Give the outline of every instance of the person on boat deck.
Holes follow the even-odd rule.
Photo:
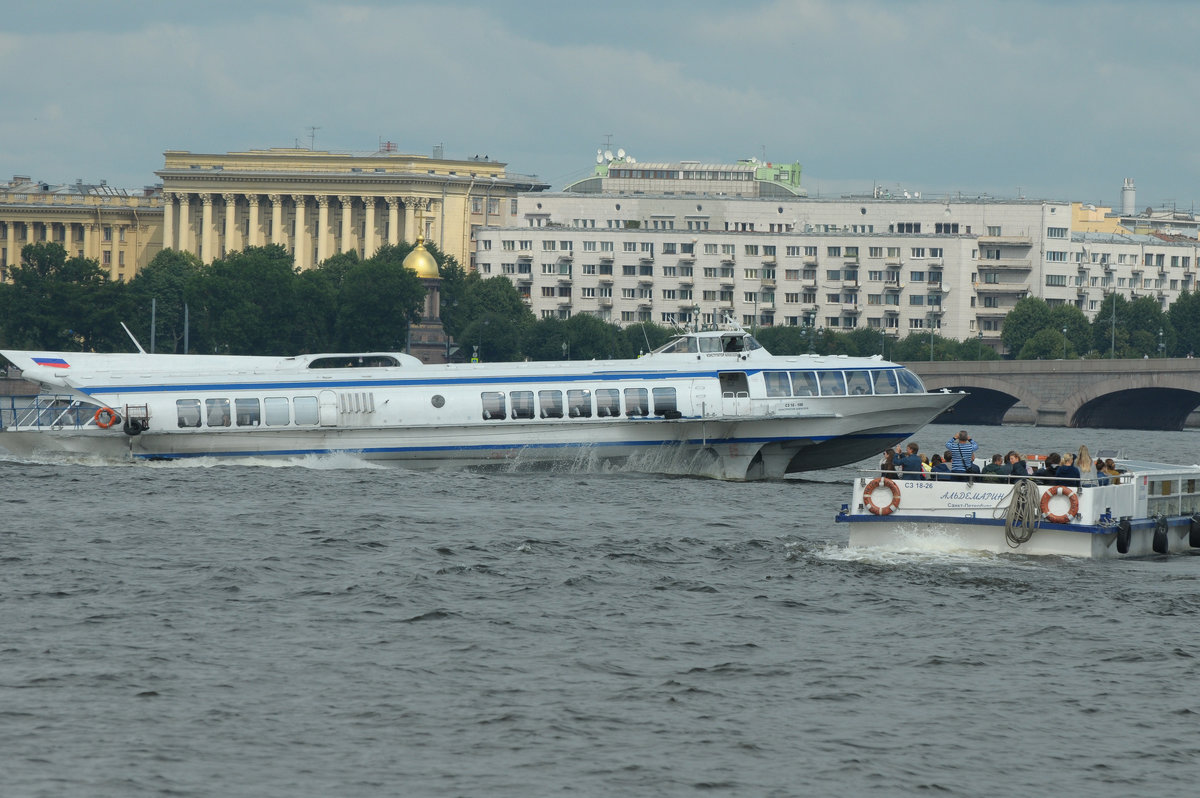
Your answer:
[[[883,459],[880,464],[881,474],[883,477],[894,478],[898,477],[899,473],[897,467],[897,451],[889,447],[883,454]]]
[[[1007,473],[1013,478],[1026,478],[1031,476],[1026,462],[1020,453],[1011,450],[1006,456],[1008,463],[1008,469]]]
[[[979,473],[978,467],[974,465],[974,454],[979,448],[978,444],[973,441],[966,430],[961,430],[956,437],[949,440],[946,445],[950,471],[957,473]]]
[[[922,454],[920,456],[924,473],[926,479],[931,479],[932,464],[928,455]]]
[[[1095,486],[1099,485],[1099,477],[1087,446],[1084,443],[1080,448],[1075,460],[1075,465],[1081,473],[1081,486]]]
[[[1059,484],[1078,487],[1081,479],[1081,474],[1080,470],[1074,463],[1074,454],[1068,452],[1063,454],[1061,458],[1061,462],[1055,473],[1055,476]]]
[[[911,442],[905,447],[906,454],[896,460],[896,464],[900,467],[904,476],[910,479],[924,479],[925,475],[922,460],[918,453],[919,447],[915,442]]]
[[[1043,466],[1034,472],[1033,476],[1040,479],[1045,484],[1058,484],[1055,480],[1056,473],[1061,461],[1061,456],[1057,453],[1051,453],[1046,456]]]
[[[951,470],[948,462],[950,459],[950,453],[946,452],[944,456],[942,455],[934,454],[931,459],[931,479],[946,480],[951,479]]]
[[[1004,456],[998,453],[992,455],[990,462],[983,467],[981,472],[984,476],[985,481],[992,482],[996,482],[1001,481],[1000,477],[1011,473],[1011,467],[1004,464]]]

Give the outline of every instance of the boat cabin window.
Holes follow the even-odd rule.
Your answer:
[[[573,418],[590,418],[592,414],[591,391],[584,389],[573,389],[567,391],[567,403],[569,416]]]
[[[694,336],[681,336],[667,343],[667,344],[655,351],[655,353],[698,353],[700,350],[697,340]]]
[[[846,388],[844,378],[841,371],[823,371],[819,373],[821,396],[841,396],[846,394]]]
[[[205,400],[207,425],[209,427],[228,427],[231,423],[230,403],[228,399],[209,399]]]
[[[541,418],[561,418],[563,415],[562,395],[560,391],[554,390],[543,390],[538,392],[538,398]]]
[[[201,426],[201,419],[200,400],[196,399],[182,399],[177,401],[177,408],[178,426],[181,428],[197,428]]]
[[[255,398],[236,398],[234,403],[236,418],[236,422],[238,426],[257,426],[261,423],[260,408],[259,400]]]
[[[626,388],[625,393],[626,415],[630,417],[634,417],[647,416],[649,405],[647,388]]]
[[[614,417],[619,416],[621,412],[620,403],[620,394],[618,389],[608,388],[604,388],[595,390],[597,417]]]
[[[308,369],[353,368],[363,368],[396,367],[400,365],[399,361],[395,357],[387,355],[343,355],[317,358],[309,363]]]
[[[845,372],[847,383],[847,392],[851,395],[870,395],[872,392],[872,383],[868,372],[859,370]]]
[[[288,399],[283,397],[269,397],[264,400],[265,419],[267,426],[284,426],[288,424],[290,420],[289,403]]]
[[[671,387],[658,387],[653,388],[654,410],[654,415],[661,416],[668,412],[677,410],[676,389]]]
[[[485,420],[502,420],[506,418],[504,393],[499,392],[483,392],[481,395],[483,407],[482,416]]]
[[[713,337],[699,339],[700,351],[703,353],[718,353],[723,351],[723,346],[722,339]]]
[[[301,426],[316,426],[319,422],[319,405],[317,397],[313,396],[294,397],[293,404],[295,419],[295,424]]]
[[[900,369],[897,373],[900,383],[901,393],[926,393],[925,388],[922,382],[914,373],[907,369]]]
[[[795,371],[790,373],[792,384],[792,396],[817,396],[819,393],[817,377],[815,372],[807,371],[803,372]]]
[[[787,397],[791,395],[791,388],[789,378],[787,372],[764,372],[764,378],[766,385],[766,395],[769,397]]]
[[[512,418],[517,419],[530,419],[534,418],[534,395],[532,391],[514,391],[509,393],[512,409]]]
[[[876,370],[872,372],[874,379],[874,391],[876,395],[889,394],[894,394],[898,393],[895,374],[893,370]]]

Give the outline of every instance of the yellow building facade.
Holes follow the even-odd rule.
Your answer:
[[[0,282],[9,280],[9,269],[21,262],[21,249],[28,244],[52,242],[63,245],[69,255],[95,259],[114,280],[129,280],[158,253],[161,247],[162,204],[156,188],[147,189],[140,193],[132,193],[103,184],[95,185],[81,183],[58,185],[35,181],[26,176],[17,176],[0,187]]]
[[[385,244],[414,243],[419,235],[466,266],[470,266],[475,228],[516,224],[516,196],[523,192],[545,190],[549,186],[527,176],[507,174],[506,165],[485,157],[457,160],[398,153],[386,143],[381,151],[367,156],[288,148],[214,154],[166,151],[164,168],[156,172],[163,184],[162,247],[192,252],[205,263],[248,246],[279,244],[293,254],[298,269],[312,268],[333,255],[353,251],[366,259]]]

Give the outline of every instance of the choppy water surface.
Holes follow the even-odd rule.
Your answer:
[[[30,463],[0,458],[0,792],[6,796],[237,796],[855,795],[1190,796],[1195,794],[1200,557],[1105,562],[973,555],[954,551],[850,551],[832,517],[848,495],[849,468],[796,481],[746,484],[624,473],[413,472],[334,458],[271,465]],[[984,451],[1117,447],[1174,462],[1196,462],[1200,434],[985,427],[972,430]],[[917,440],[937,451],[955,429],[931,426]]]

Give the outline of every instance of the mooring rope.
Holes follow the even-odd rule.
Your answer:
[[[1032,480],[1022,479],[1014,485],[1006,516],[1005,530],[1007,543],[1013,549],[1030,540],[1040,523],[1040,498],[1038,488]]]

